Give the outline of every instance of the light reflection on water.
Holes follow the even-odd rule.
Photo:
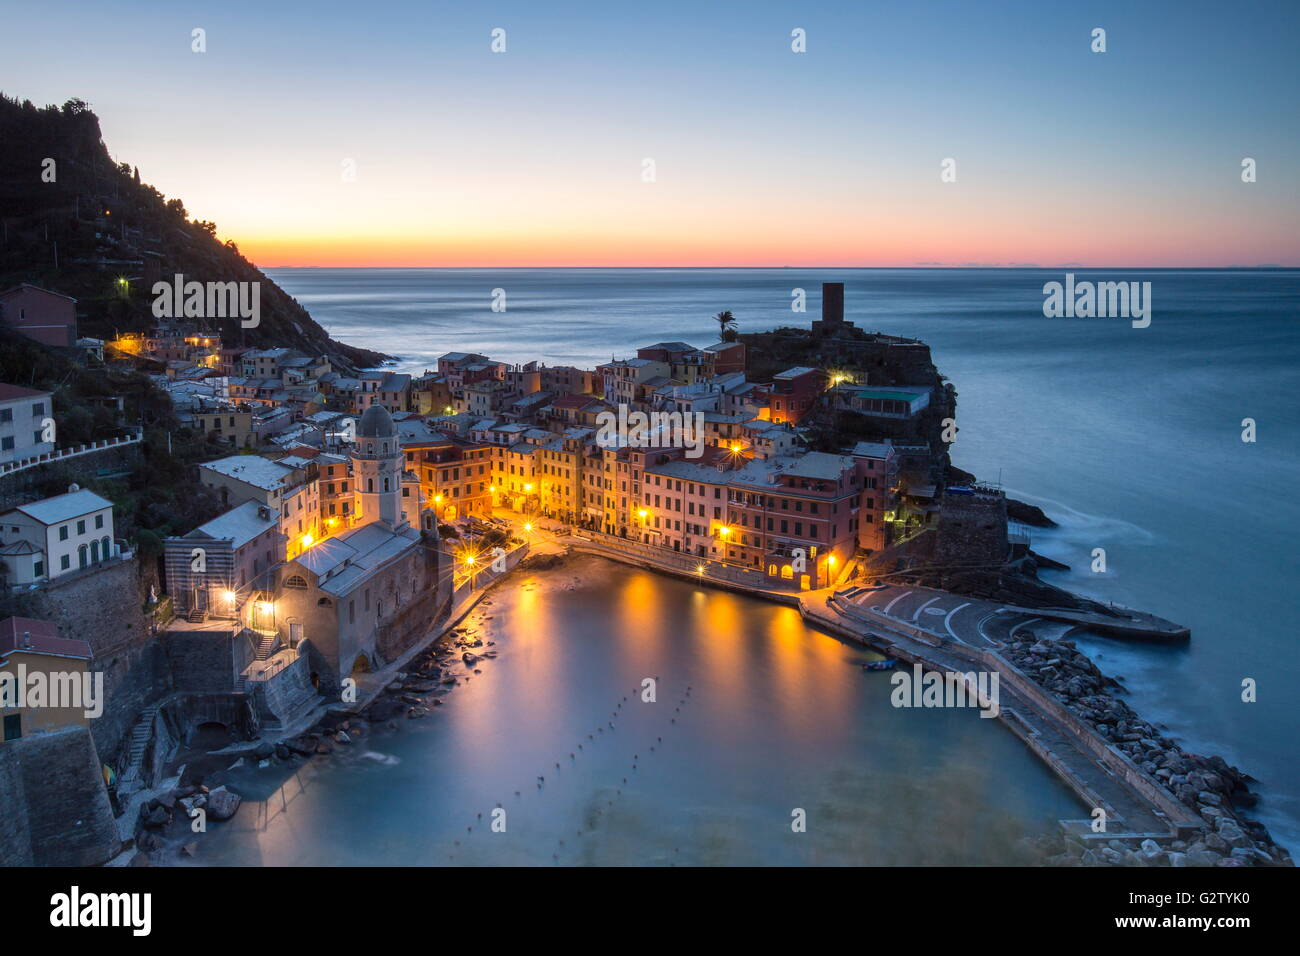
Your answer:
[[[247,799],[236,817],[201,837],[196,864],[291,865],[968,864],[1021,861],[1015,839],[1084,813],[1069,793],[998,722],[980,719],[974,711],[898,710],[889,706],[889,675],[861,672],[865,652],[805,627],[795,610],[581,557],[555,571],[518,578],[513,587],[498,590],[465,623],[499,652],[426,719],[401,723],[295,769],[238,770],[230,784]],[[488,821],[498,801],[506,810],[506,833],[489,833]],[[643,703],[637,695],[644,677],[658,677],[656,703]],[[792,809],[807,810],[807,833],[791,832]]]

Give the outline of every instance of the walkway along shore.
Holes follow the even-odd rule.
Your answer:
[[[771,589],[741,581],[706,564],[701,572],[691,556],[669,552],[661,557],[649,546],[575,533],[567,538],[569,549],[798,608],[803,619],[811,625],[927,671],[959,675],[974,698],[977,673],[998,674],[998,719],[1040,757],[1092,812],[1088,818],[1060,821],[1062,836],[1039,841],[1049,863],[1060,865],[1155,865],[1190,866],[1293,865],[1288,851],[1274,844],[1261,824],[1239,820],[1229,805],[1234,790],[1245,787],[1217,757],[1208,761],[1185,754],[1159,735],[1125,734],[1163,756],[1171,781],[1183,777],[1192,783],[1198,811],[1173,795],[1157,778],[1009,660],[1007,654],[1044,653],[1057,665],[1067,656],[1079,671],[1091,670],[1097,685],[1106,679],[1070,641],[1039,642],[1026,628],[1037,620],[1027,609],[988,606],[945,592],[915,588],[925,600],[910,620],[890,614],[875,597],[888,597],[890,605],[914,593],[903,589],[829,588],[799,592]],[[942,612],[944,633],[920,624],[922,612],[945,597],[954,608]],[[1111,698],[1122,718],[1138,719],[1122,703]],[[1104,829],[1094,829],[1099,810],[1104,811]],[[1197,761],[1202,764],[1177,775],[1183,764]],[[966,629],[953,627],[965,611]]]

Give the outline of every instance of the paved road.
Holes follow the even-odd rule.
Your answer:
[[[1001,648],[1010,635],[1043,620],[1021,610],[1010,608],[991,602],[921,587],[889,586],[878,590],[862,591],[851,599],[862,607],[883,612],[896,619],[932,632],[941,637],[972,647],[995,650]]]

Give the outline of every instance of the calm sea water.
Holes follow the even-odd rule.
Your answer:
[[[972,710],[898,709],[890,705],[889,674],[862,672],[867,653],[805,626],[796,610],[584,556],[557,570],[523,577],[476,609],[465,626],[499,657],[484,662],[444,699],[428,718],[378,731],[298,769],[236,770],[232,785],[247,801],[236,817],[202,837],[196,864],[333,865],[642,865],[980,864],[1029,862],[1018,839],[1087,815],[1071,793],[1006,730]],[[639,692],[645,677],[656,678],[656,701],[644,702]],[[503,833],[490,829],[497,804],[505,811]],[[806,831],[792,830],[796,809],[805,815]]]
[[[1219,753],[1259,779],[1260,817],[1291,848],[1300,847],[1300,761],[1295,760],[1295,736],[1300,720],[1296,536],[1300,522],[1295,486],[1300,467],[1300,277],[1297,271],[1079,271],[1078,278],[1151,281],[1153,316],[1149,329],[1133,329],[1125,320],[1044,318],[1042,284],[1063,274],[1036,270],[418,270],[282,269],[269,273],[337,338],[399,356],[399,367],[419,372],[447,350],[478,351],[501,360],[589,366],[662,339],[708,345],[718,337],[711,315],[729,308],[744,331],[805,324],[816,316],[821,281],[845,281],[847,317],[863,328],[922,338],[960,393],[955,463],[1047,509],[1062,527],[1035,535],[1035,548],[1072,565],[1056,582],[1094,597],[1151,610],[1192,627],[1192,641],[1180,647],[1158,647],[1098,639],[1083,642],[1108,672],[1124,676],[1134,706],[1197,752]],[[795,287],[809,291],[808,314],[790,312]],[[1010,779],[1023,780],[1026,770],[1014,761],[997,766]],[[1244,418],[1257,421],[1258,441],[1241,441]],[[1095,548],[1106,549],[1106,572],[1089,570]],[[491,312],[493,289],[505,290],[507,311]],[[1258,701],[1242,702],[1242,681],[1256,681]],[[555,669],[558,695],[577,672]],[[980,749],[1001,728],[977,728]],[[773,732],[771,722],[752,726],[755,737]],[[825,773],[842,765],[826,754]]]

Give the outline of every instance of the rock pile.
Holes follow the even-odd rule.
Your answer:
[[[1010,640],[1000,654],[1065,705],[1072,713],[1127,756],[1176,799],[1200,815],[1205,824],[1191,841],[1174,840],[1163,846],[1153,840],[1143,840],[1136,848],[1116,839],[1096,848],[1070,838],[1049,837],[1039,844],[1052,865],[1227,866],[1260,865],[1293,865],[1288,851],[1274,844],[1263,824],[1239,816],[1238,809],[1253,807],[1258,799],[1246,786],[1252,779],[1217,756],[1204,757],[1184,751],[1110,692],[1121,688],[1118,682],[1107,676],[1069,640],[1042,640],[1026,629]]]

